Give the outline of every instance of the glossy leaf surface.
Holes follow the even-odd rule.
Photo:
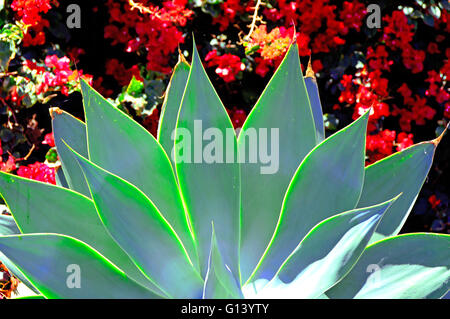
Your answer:
[[[262,278],[270,280],[285,260],[310,230],[317,224],[325,219],[341,212],[353,209],[356,205],[360,196],[364,173],[365,135],[368,117],[368,112],[345,128],[331,136],[314,148],[302,162],[292,180],[284,200],[276,231],[256,273],[255,279]],[[323,194],[326,198],[317,197],[310,194]]]
[[[55,108],[51,110],[53,131],[55,143],[60,161],[62,165],[62,169],[67,182],[70,188],[84,195],[89,197],[90,195],[86,182],[78,164],[73,157],[63,140],[74,149],[81,154],[86,157],[88,156],[87,140],[86,133],[86,128],[85,124],[71,115],[64,111]]]
[[[238,145],[241,158],[242,208],[241,261],[242,281],[246,281],[262,256],[269,242],[277,224],[284,195],[295,172],[302,160],[316,144],[315,128],[312,112],[299,61],[297,44],[293,44],[249,115],[239,135]]]
[[[129,275],[147,287],[159,291],[152,283],[148,281],[136,267],[125,253],[108,234],[99,217],[92,201],[88,198],[73,191],[48,184],[0,172],[0,191],[12,213],[22,233],[57,233],[75,237],[87,243],[99,251]]]
[[[170,158],[173,164],[172,151],[174,144],[173,138],[176,127],[178,115],[182,99],[189,73],[190,68],[186,61],[180,58],[178,63],[174,68],[169,84],[166,90],[166,96],[162,108],[158,131],[158,140]]]
[[[219,250],[225,263],[231,270],[236,278],[239,278],[239,240],[240,188],[239,167],[237,160],[236,136],[232,124],[224,107],[207,76],[194,45],[194,51],[192,64],[178,119],[176,133],[177,140],[175,153],[176,169],[181,191],[188,211],[192,219],[192,225],[197,241],[201,273],[204,278],[206,273],[210,248],[211,230],[211,222],[214,222]]]
[[[20,269],[24,274],[46,298],[80,298],[160,298],[158,296],[131,279],[96,251],[86,244],[74,238],[55,234],[28,234],[26,235],[16,235],[0,237],[0,250],[10,258],[15,264],[20,265]]]
[[[205,281],[203,296],[204,299],[228,299],[243,298],[239,283],[238,283],[229,269],[225,265],[217,246],[217,242],[215,234],[213,229],[211,243],[211,247],[208,264],[208,269]]]
[[[450,257],[449,253],[450,243],[450,235],[421,233],[423,234],[407,234],[385,239],[375,243],[367,248],[354,268],[336,285],[326,293],[329,298],[366,298],[398,299],[439,298],[443,296],[450,287]]]
[[[91,194],[99,215],[108,232],[127,253],[139,268],[170,297],[179,298],[200,298],[203,285],[203,281],[189,259],[184,247],[176,233],[151,201],[136,187],[124,180],[104,170],[77,154],[78,161],[85,175]]]
[[[373,242],[389,236],[397,235],[405,222],[413,206],[432,164],[434,153],[436,146],[431,142],[426,142],[414,145],[400,152],[394,154],[365,168],[365,176],[363,188],[359,202],[357,207],[362,207],[386,200],[393,194],[402,192],[402,196],[392,205],[380,223],[371,241]]]
[[[380,220],[393,200],[375,206],[357,209],[330,217],[313,228],[283,264],[275,277],[258,294],[258,298],[273,298],[277,296],[281,298],[318,298],[343,277],[353,266],[361,255]]]
[[[81,81],[88,136],[89,159],[96,164],[108,171],[119,176],[134,185],[148,196],[176,231],[182,240],[191,255],[195,256],[195,249],[189,225],[188,217],[185,213],[175,177],[170,161],[162,147],[146,129],[111,104],[85,82]]]

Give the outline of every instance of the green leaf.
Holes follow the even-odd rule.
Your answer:
[[[194,44],[193,60],[178,119],[176,131],[177,142],[175,146],[175,158],[177,175],[184,201],[192,219],[192,225],[197,241],[201,273],[203,277],[206,273],[210,246],[208,242],[211,237],[211,222],[214,222],[218,244],[218,248],[226,265],[230,268],[234,276],[239,280],[239,241],[240,185],[239,166],[237,158],[236,136],[230,119],[224,107],[205,72]],[[210,141],[203,149],[203,138]]]
[[[11,273],[16,276],[19,280],[31,290],[36,293],[38,294],[40,293],[34,286],[24,275],[13,261],[4,254],[2,252],[0,248],[0,261],[7,267],[10,272]]]
[[[90,189],[92,197],[100,217],[107,230],[116,241],[128,254],[138,267],[170,297],[179,298],[200,298],[202,294],[203,281],[189,259],[188,255],[181,241],[173,229],[148,197],[133,185],[122,179],[104,170],[76,153],[79,163],[84,173]]]
[[[100,252],[130,276],[152,290],[161,293],[159,289],[147,279],[133,263],[127,255],[108,234],[98,215],[93,202],[88,198],[71,190],[5,173],[0,172],[0,192],[4,198],[18,226],[22,233],[57,233],[75,237],[85,242]]]
[[[8,215],[4,215],[0,213],[0,236],[9,235],[21,233],[15,222],[13,217]]]
[[[1,40],[0,43],[0,71],[7,71],[9,66],[10,61],[14,58],[16,49],[14,42],[10,41],[5,41]]]
[[[142,93],[144,88],[144,83],[136,79],[134,75],[133,76],[126,90],[127,93],[133,96],[136,96]]]
[[[0,236],[0,250],[10,258],[15,264],[20,265],[20,269],[46,298],[74,298],[78,299],[105,298],[158,298],[160,297],[128,277],[120,270],[91,247],[75,238],[56,234],[29,234],[25,235]],[[79,274],[79,289],[78,287],[76,275]]]
[[[158,131],[158,140],[169,156],[174,166],[172,151],[174,145],[174,141],[171,136],[175,132],[179,110],[181,106],[182,99],[189,73],[190,68],[188,64],[180,54],[180,58],[174,69],[168,86],[166,90],[164,102],[162,108]]]
[[[322,142],[325,138],[325,134],[323,114],[320,98],[317,82],[313,71],[309,63],[308,66],[307,74],[305,77],[305,83],[308,94],[309,100],[311,104],[311,107],[315,125],[317,142],[318,143]],[[308,69],[310,71],[308,74]]]
[[[144,128],[106,100],[83,80],[81,84],[82,88],[86,118],[89,155],[90,160],[106,170],[121,177],[135,186],[148,196],[179,235],[194,263],[198,263],[196,259],[196,250],[189,224],[189,218],[185,213],[174,172],[169,159],[161,146],[151,134]]]
[[[0,214],[0,236],[12,235],[16,234],[20,234],[20,231],[15,222],[13,217],[11,216]],[[38,293],[36,289],[28,280],[19,270],[15,264],[6,256],[0,251],[0,260],[8,269],[12,273],[24,284],[35,292]]]
[[[254,279],[262,278],[271,280],[283,262],[291,253],[310,230],[321,221],[338,213],[355,208],[361,192],[364,174],[365,134],[369,115],[367,111],[363,116],[345,128],[326,139],[312,150],[303,161],[296,172],[286,193],[277,227],[272,239],[254,275]]]
[[[241,159],[242,217],[241,246],[241,269],[243,282],[248,279],[264,252],[275,229],[284,196],[291,179],[302,160],[316,144],[315,127],[309,100],[300,65],[297,44],[293,44],[249,115],[239,135],[238,143]],[[252,156],[258,157],[257,152],[264,154],[264,148],[270,157],[265,158],[260,155],[258,159],[252,160]],[[258,149],[250,150],[255,144]],[[251,139],[252,134],[258,136]]]
[[[20,300],[37,299],[47,299],[42,295],[34,295],[32,296],[28,296],[13,298],[12,299],[16,300]]]
[[[374,298],[391,299],[399,299],[440,298],[450,289],[450,257],[449,253],[450,241],[450,235],[423,233],[401,235],[384,239],[366,248],[363,254],[353,269],[336,285],[326,292],[327,296],[331,298],[357,298],[370,299]]]
[[[61,166],[55,169],[55,181],[57,186],[65,188],[70,188],[67,182],[66,178],[62,169]]]
[[[55,143],[60,160],[62,164],[62,169],[67,182],[70,188],[86,196],[90,197],[90,193],[80,167],[67,147],[61,140],[65,141],[78,152],[84,156],[88,156],[86,129],[85,124],[68,113],[57,108],[51,108],[50,112],[52,119],[52,125]]]
[[[414,145],[404,150],[366,167],[363,189],[357,207],[363,207],[389,199],[393,195],[402,192],[403,194],[389,209],[377,228],[371,242],[390,236],[397,235],[405,222],[414,204],[418,194],[426,178],[432,163],[436,145],[431,142],[426,142]]]
[[[278,296],[284,298],[318,298],[343,277],[355,264],[365,248],[375,229],[385,212],[395,199],[375,206],[353,210],[330,217],[313,228],[283,264],[275,277],[258,293],[257,298],[273,298]]]
[[[239,283],[238,283],[229,269],[225,265],[217,245],[217,241],[213,227],[212,233],[210,255],[209,253],[208,269],[205,280],[203,295],[203,299],[238,299],[243,298]]]

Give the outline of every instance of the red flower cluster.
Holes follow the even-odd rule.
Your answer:
[[[263,59],[255,58],[256,66],[255,72],[261,76],[265,76],[270,69],[277,66],[292,41],[295,32],[293,24],[297,27],[299,31],[296,36],[300,56],[307,56],[313,53],[327,52],[336,47],[345,44],[345,40],[341,36],[346,35],[352,29],[360,31],[366,11],[365,5],[356,0],[343,2],[342,7],[339,12],[336,6],[330,5],[328,0],[311,0],[295,1],[279,0],[277,6],[263,9],[263,14],[267,20],[275,22],[284,21],[285,27],[276,27],[268,34],[265,25],[261,25],[252,32],[250,41],[245,44],[247,51],[253,48],[258,48],[258,52]],[[314,69],[318,73],[322,68],[321,61],[316,60]],[[247,11],[254,7],[247,5]]]
[[[330,52],[331,49],[344,44],[345,40],[340,37],[346,35],[350,29],[360,30],[366,11],[365,5],[356,0],[350,2],[344,0],[342,9],[339,14],[339,19],[336,13],[337,7],[329,4],[329,0],[299,0],[293,1],[281,0],[277,2],[278,8],[264,9],[263,14],[268,20],[276,22],[283,18],[285,25],[292,25],[293,22],[298,28],[305,38],[312,39],[311,47],[314,53],[325,52]]]
[[[216,50],[212,50],[214,51],[209,52],[205,58],[207,68],[208,67],[216,67],[215,72],[226,82],[231,82],[235,80],[238,73],[245,70],[245,65],[241,61],[239,57],[235,55],[229,54],[218,55]]]
[[[59,91],[66,96],[70,94],[70,89],[77,85],[79,77],[85,78],[88,82],[92,83],[92,76],[88,75],[84,75],[82,70],[71,70],[70,61],[68,57],[64,56],[60,58],[56,55],[50,55],[45,57],[44,66],[39,65],[35,62],[31,60],[25,60],[23,66],[31,71],[37,71],[33,73],[37,74],[37,83],[35,92],[37,95],[51,91]]]
[[[194,13],[186,8],[187,0],[182,0],[164,1],[161,8],[155,6],[149,1],[143,1],[143,4],[137,4],[132,1],[116,1],[108,0],[107,4],[110,14],[109,23],[104,30],[104,37],[113,40],[112,45],[121,43],[125,45],[125,52],[136,52],[144,48],[147,54],[147,68],[151,70],[166,73],[170,73],[172,69],[168,66],[170,54],[175,51],[179,43],[183,43],[184,39],[182,32],[178,28],[186,25],[187,21]],[[133,7],[129,5],[132,3]]]
[[[55,169],[48,166],[44,163],[36,162],[27,166],[21,166],[17,171],[17,175],[27,178],[47,183],[56,184],[55,177]]]
[[[424,125],[426,119],[430,120],[434,118],[436,112],[434,109],[427,105],[427,98],[422,98],[416,94],[413,99],[412,93],[406,83],[403,83],[401,87],[397,90],[403,97],[404,104],[410,108],[399,108],[394,105],[394,110],[391,114],[395,116],[400,115],[399,123],[402,130],[407,132],[411,132],[411,122],[414,121],[418,125]]]
[[[250,9],[247,5],[247,9],[242,5],[240,4],[241,0],[225,0],[220,4],[223,14],[213,18],[213,24],[219,24],[220,31],[225,31],[231,23],[235,20],[236,16],[243,14],[246,10]]]
[[[247,115],[244,110],[243,110],[235,107],[231,109],[227,109],[227,111],[231,119],[233,126],[235,129],[240,128],[242,127],[247,117]]]
[[[40,13],[47,13],[51,8],[51,0],[14,0],[11,4],[11,9],[16,12],[18,18],[22,20],[26,24],[32,26],[39,24],[43,20]]]
[[[394,151],[393,147],[395,147],[395,151],[400,151],[412,145],[413,145],[413,135],[402,132],[397,135],[395,131],[386,129],[374,134],[368,134],[366,140],[366,150],[369,157],[367,164],[370,164],[379,160],[393,153]]]
[[[23,23],[29,26],[28,30],[25,34],[23,41],[24,46],[44,45],[45,39],[44,27],[49,27],[49,21],[41,17],[41,15],[46,13],[52,8],[52,4],[57,5],[59,3],[55,0],[14,0],[11,4],[11,9],[16,12],[17,17],[22,20]]]
[[[423,72],[423,63],[426,57],[426,52],[414,49],[411,44],[414,36],[414,25],[409,23],[408,18],[402,11],[396,11],[383,19],[387,25],[383,28],[381,38],[385,44],[380,44],[374,47],[368,47],[366,57],[367,65],[354,75],[344,75],[341,81],[341,94],[338,100],[342,103],[346,103],[355,107],[353,117],[355,119],[372,107],[368,129],[369,133],[367,147],[370,157],[370,161],[378,160],[392,153],[394,145],[397,151],[401,150],[412,144],[413,135],[408,133],[412,129],[411,124],[422,125],[436,116],[436,110],[431,107],[427,98],[433,96],[438,104],[445,105],[444,116],[449,116],[449,104],[450,96],[444,79],[448,79],[450,67],[448,60],[450,56],[450,48],[446,52],[447,60],[439,72],[433,70],[429,71],[426,81],[430,85],[424,97],[418,94],[413,94],[407,84],[403,83],[397,90],[403,101],[401,108],[393,103],[391,110],[385,102],[394,92],[388,90],[388,80],[382,76],[384,71],[389,72],[394,62],[390,54],[398,52],[401,56],[404,67],[414,74]],[[396,143],[395,138],[396,131],[380,130],[381,125],[380,118],[391,116],[399,116],[399,126],[403,132],[398,133]],[[443,41],[443,37],[438,35],[435,42],[430,42],[426,51],[430,54],[439,54],[440,50],[437,44]]]
[[[41,143],[47,145],[50,147],[55,147],[55,142],[53,133],[49,133],[45,135],[44,139],[45,140]]]
[[[407,69],[411,70],[412,73],[420,73],[423,69],[423,64],[426,55],[425,51],[414,49],[411,44],[414,34],[414,25],[408,23],[408,18],[403,11],[394,11],[391,16],[385,16],[384,21],[388,23],[384,28],[383,40],[384,40],[389,48],[393,50],[401,50],[402,53],[403,63]]]
[[[339,99],[340,103],[355,104],[354,108],[353,119],[356,119],[367,111],[372,107],[369,119],[369,132],[374,130],[377,128],[376,124],[377,120],[390,115],[389,106],[382,101],[388,97],[387,87],[388,83],[387,79],[381,78],[381,70],[370,71],[369,73],[366,66],[356,74],[354,79],[352,75],[345,75],[341,81],[344,88]]]
[[[143,81],[138,65],[134,65],[130,68],[126,68],[123,63],[119,62],[119,60],[115,59],[111,59],[106,62],[106,74],[111,76],[117,81],[120,86],[125,86],[129,83],[133,76],[138,80]]]
[[[151,114],[146,117],[143,122],[143,125],[156,139],[159,125],[160,115],[158,108],[154,108]]]

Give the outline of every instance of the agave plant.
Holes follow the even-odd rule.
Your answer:
[[[14,218],[3,216],[0,241],[1,260],[27,285],[46,298],[440,298],[448,292],[450,272],[450,236],[426,233],[398,235],[428,174],[436,148],[442,136],[429,142],[419,143],[365,168],[365,144],[368,113],[326,139],[317,84],[311,69],[303,78],[296,44],[292,45],[237,135],[224,107],[208,78],[194,45],[192,65],[181,59],[175,68],[166,94],[157,140],[136,122],[111,104],[85,82],[81,82],[86,124],[57,108],[51,111],[56,146],[62,164],[56,186],[1,173],[0,190]],[[256,144],[249,142],[256,131],[264,138]],[[198,136],[198,123],[211,131]],[[268,162],[269,146],[273,156]]]

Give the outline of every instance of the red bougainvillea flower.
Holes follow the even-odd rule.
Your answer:
[[[163,1],[161,6],[156,6],[149,1],[115,1],[109,0],[105,3],[109,9],[110,16],[109,23],[104,29],[104,38],[112,40],[112,45],[121,44],[125,44],[125,51],[129,53],[140,51],[146,52],[147,58],[147,68],[154,71],[165,73],[170,73],[172,69],[169,65],[170,54],[174,52],[180,43],[184,42],[183,32],[178,28],[185,26],[187,22],[191,17],[193,12],[186,8],[188,4],[188,0],[181,0]]]
[[[408,134],[404,132],[400,132],[397,136],[396,150],[399,151],[401,151],[406,148],[414,144],[413,139],[413,134]]]
[[[227,111],[230,117],[232,122],[235,129],[240,128],[241,128],[245,121],[247,117],[247,115],[244,110],[243,110],[235,107],[231,109],[227,109]]]
[[[236,16],[244,13],[247,10],[240,4],[240,0],[225,0],[220,4],[223,14],[219,15],[213,19],[213,24],[219,24],[220,31],[226,30],[230,24],[234,21]]]
[[[36,162],[27,166],[21,166],[17,171],[17,175],[23,177],[47,183],[56,184],[55,177],[55,168],[51,168],[44,163]]]
[[[16,16],[25,24],[29,26],[25,34],[23,41],[23,45],[26,46],[43,45],[45,42],[45,37],[44,28],[48,28],[50,25],[48,20],[44,19],[41,15],[47,13],[52,7],[52,5],[58,5],[58,1],[54,0],[14,0],[11,4],[11,9],[16,12]]]
[[[125,86],[129,83],[133,76],[140,81],[144,81],[140,73],[138,65],[134,65],[130,68],[126,68],[123,63],[122,63],[117,59],[109,59],[106,63],[106,74],[112,76],[121,86]]]
[[[432,194],[434,195],[432,195],[428,198],[428,202],[429,202],[432,208],[432,209],[436,209],[438,207],[441,202],[441,200],[436,197],[436,195]]]
[[[159,110],[156,108],[154,108],[151,114],[146,117],[143,122],[143,125],[156,139],[157,137],[158,123],[159,123],[160,115]]]
[[[214,51],[209,52],[205,58],[207,68],[208,67],[216,67],[215,72],[226,82],[230,82],[235,81],[238,73],[245,70],[245,64],[241,62],[240,57],[230,54],[224,54],[219,56],[216,50],[212,50]]]
[[[53,133],[49,133],[45,135],[44,140],[42,143],[42,144],[49,145],[49,147],[55,147],[55,143]]]

